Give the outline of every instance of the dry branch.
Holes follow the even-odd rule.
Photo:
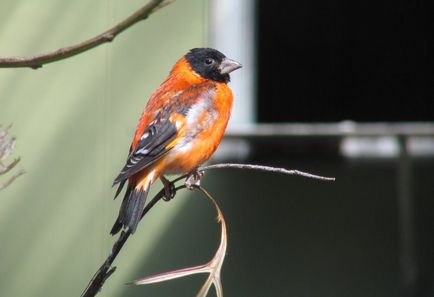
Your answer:
[[[117,267],[112,267],[113,262],[128,239],[131,234],[128,229],[121,232],[118,238],[113,245],[109,255],[104,262],[99,268],[92,278],[81,296],[82,297],[91,297],[96,296],[101,289],[108,277],[110,277],[115,271]],[[304,176],[305,177],[329,181],[336,180],[333,178],[325,177],[314,175],[296,170],[290,170],[266,166],[246,164],[232,164],[219,164],[204,166],[199,168],[198,171],[202,172],[213,169],[233,168],[238,169],[246,169],[266,171],[270,172]],[[165,197],[165,192],[162,188],[144,208],[141,218],[142,219],[156,203]],[[169,182],[174,185],[177,182],[184,178],[188,178],[190,174],[185,174]],[[186,184],[184,184],[174,188],[175,195],[177,191],[186,188]],[[204,190],[200,186],[196,185],[192,188],[198,188]]]
[[[279,173],[291,175],[295,175],[309,178],[327,181],[333,181],[336,179],[333,177],[327,177],[316,175],[309,173],[297,170],[289,170],[284,168],[280,168],[268,166],[258,165],[247,164],[227,163],[222,164],[218,164],[210,165],[199,168],[199,171],[203,171],[207,170],[216,169],[230,168],[235,169],[246,169],[253,170],[266,171],[275,173]]]
[[[225,220],[222,212],[216,200],[203,188],[199,186],[192,186],[199,190],[211,201],[217,212],[217,218],[221,225],[221,234],[219,246],[213,258],[209,262],[205,264],[171,271],[145,277],[132,282],[130,284],[143,285],[167,281],[195,274],[205,273],[209,275],[196,296],[197,297],[206,297],[212,285],[214,285],[216,291],[217,297],[223,297],[223,289],[221,281],[221,271],[226,254],[227,246],[227,229]]]
[[[11,153],[14,148],[16,143],[16,139],[8,135],[8,130],[10,126],[5,129],[0,129],[0,176],[9,172],[17,165],[21,158],[17,158],[7,165],[3,163],[6,159]],[[0,191],[4,189],[10,185],[14,180],[25,172],[21,170],[14,174],[8,179],[4,182],[0,184]]]
[[[176,0],[152,0],[127,18],[108,30],[94,37],[74,45],[61,48],[51,52],[29,56],[20,56],[0,57],[0,68],[10,68],[29,67],[35,69],[42,67],[42,65],[65,59],[79,54],[94,48],[102,44],[113,41],[116,36],[138,22],[147,18],[151,14],[161,8],[175,1]]]

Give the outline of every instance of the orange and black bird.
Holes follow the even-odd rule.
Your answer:
[[[139,120],[125,165],[114,181],[114,185],[119,184],[116,196],[120,193],[126,182],[127,188],[121,206],[118,217],[111,231],[113,235],[117,233],[123,228],[128,228],[131,233],[135,232],[142,213],[150,186],[160,177],[167,193],[170,193],[170,184],[163,174],[194,173],[200,165],[209,159],[221,141],[230,116],[233,100],[232,92],[227,84],[230,80],[229,73],[241,67],[241,64],[228,58],[220,52],[211,48],[194,48],[176,62],[167,78],[151,96]]]

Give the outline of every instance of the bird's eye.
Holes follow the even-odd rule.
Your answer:
[[[210,58],[206,58],[205,60],[205,64],[208,65],[208,66],[213,64],[214,63],[214,59]]]

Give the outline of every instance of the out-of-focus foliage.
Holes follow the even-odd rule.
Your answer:
[[[13,170],[20,160],[21,159],[17,158],[9,163],[8,164],[6,160],[9,156],[15,147],[16,139],[8,134],[9,127],[2,129],[0,125],[0,175],[4,175]],[[20,170],[4,180],[0,180],[0,191],[4,189],[10,185],[16,178],[24,173],[24,171]]]

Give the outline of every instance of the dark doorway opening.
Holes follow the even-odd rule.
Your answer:
[[[403,121],[434,121],[434,113],[431,107],[434,96],[434,34],[433,1],[397,1],[393,0],[373,1],[348,1],[344,0],[324,1],[318,0],[296,1],[271,0],[257,1],[258,39],[258,122],[334,122],[344,120],[352,120],[365,122],[378,121],[398,122]]]

